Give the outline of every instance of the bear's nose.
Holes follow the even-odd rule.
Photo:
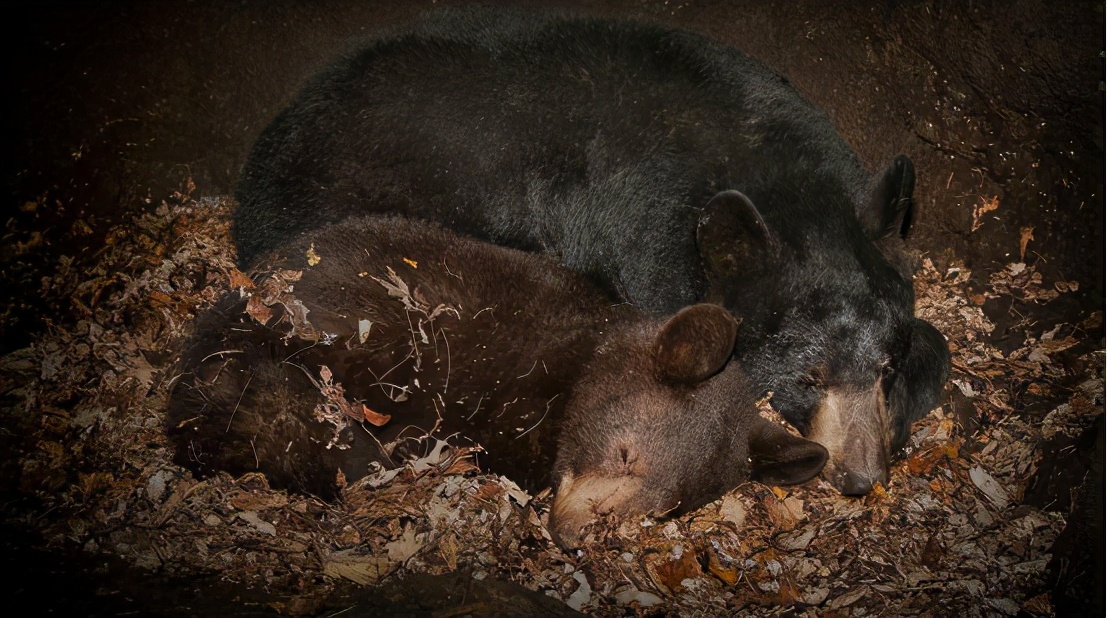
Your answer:
[[[851,496],[862,496],[868,494],[873,488],[874,484],[882,480],[873,478],[867,475],[858,474],[853,472],[847,472],[843,477],[839,485],[840,492],[844,495]]]

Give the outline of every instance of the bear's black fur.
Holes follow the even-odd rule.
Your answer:
[[[781,76],[735,50],[693,34],[624,21],[523,17],[509,13],[462,11],[433,16],[404,31],[372,40],[326,69],[262,132],[241,173],[234,233],[243,264],[252,264],[278,244],[307,229],[366,211],[388,211],[441,222],[450,228],[510,247],[547,252],[643,310],[662,315],[701,300],[721,302],[741,321],[736,356],[785,418],[832,451],[825,475],[845,493],[860,494],[886,478],[889,455],[905,442],[909,424],[935,406],[950,365],[944,339],[932,326],[914,318],[910,268],[901,243],[910,221],[915,169],[903,155],[872,179],[823,114],[802,99]]]
[[[712,500],[750,476],[777,483],[802,482],[820,472],[828,454],[821,445],[791,435],[758,415],[754,392],[732,354],[738,326],[728,312],[718,305],[695,305],[667,318],[647,317],[607,295],[551,258],[462,238],[429,223],[391,217],[356,217],[306,233],[285,245],[261,273],[247,298],[234,292],[197,320],[196,335],[179,362],[180,372],[171,394],[168,421],[179,463],[199,473],[262,471],[274,484],[328,497],[337,494],[336,472],[351,481],[367,475],[373,462],[396,468],[412,450],[401,437],[464,435],[486,449],[481,464],[535,490],[553,482],[559,507],[550,528],[562,545],[575,545],[581,528],[598,513],[680,512]],[[366,421],[365,407],[377,414],[391,416],[381,427]],[[612,490],[603,504],[592,499],[597,486]]]

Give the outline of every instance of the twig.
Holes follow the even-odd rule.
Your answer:
[[[562,394],[560,393],[554,396],[547,401],[546,405],[546,409],[543,415],[536,423],[526,430],[518,435],[517,435],[515,439],[519,439],[534,429],[542,423],[545,419],[550,411],[552,402]]]
[[[245,394],[253,377],[256,374],[252,371],[245,385],[233,410],[230,417],[226,428],[224,433],[229,433],[229,430],[234,417]]]

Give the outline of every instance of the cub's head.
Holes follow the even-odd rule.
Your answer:
[[[711,501],[749,478],[776,484],[800,483],[818,474],[828,455],[821,445],[792,435],[757,414],[754,393],[739,365],[731,360],[738,326],[728,312],[719,306],[704,304],[688,307],[665,321],[644,321],[614,333],[586,367],[567,404],[553,479],[556,494],[549,525],[555,540],[565,548],[578,545],[584,527],[601,515],[627,516],[682,513]]]

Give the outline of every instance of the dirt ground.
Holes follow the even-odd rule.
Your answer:
[[[506,479],[474,473],[462,453],[449,451],[398,477],[355,483],[335,505],[270,489],[259,476],[198,481],[171,463],[163,427],[169,369],[194,316],[228,290],[234,254],[228,238],[229,192],[250,143],[308,75],[362,31],[409,18],[436,3],[279,2],[118,3],[106,6],[54,1],[6,9],[6,38],[20,54],[9,65],[10,90],[3,171],[5,188],[0,320],[0,484],[5,562],[19,573],[6,584],[18,606],[86,615],[360,615],[570,615],[576,610],[595,615],[1094,615],[1104,608],[1104,2],[673,2],[638,0],[544,3],[589,14],[630,16],[687,28],[734,45],[779,69],[828,114],[873,170],[903,151],[916,162],[918,211],[911,243],[921,256],[917,311],[947,335],[955,362],[944,404],[919,423],[886,488],[864,499],[845,499],[819,481],[786,491],[750,483],[685,518],[628,522],[572,555],[554,548],[544,528],[550,495],[527,496]]]

